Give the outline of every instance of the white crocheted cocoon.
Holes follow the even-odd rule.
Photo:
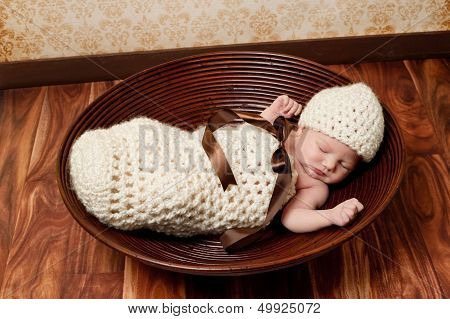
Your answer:
[[[229,185],[225,192],[201,144],[205,126],[201,126],[190,132],[144,117],[140,117],[113,126],[107,129],[99,129],[85,132],[73,144],[69,159],[70,174],[73,189],[88,212],[107,225],[122,230],[131,230],[145,228],[158,232],[182,237],[203,234],[219,234],[230,228],[260,226],[264,221],[278,174],[274,173],[271,168],[271,156],[278,146],[278,141],[265,130],[246,123],[235,126],[227,126],[215,131],[214,135],[221,146],[234,173],[238,185]],[[295,195],[295,184],[298,175],[294,168],[292,156],[293,177],[285,203]]]

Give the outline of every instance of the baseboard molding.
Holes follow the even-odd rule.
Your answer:
[[[351,64],[355,63],[409,59],[446,58],[450,57],[450,32],[445,30],[440,32],[426,32],[402,34],[380,35],[316,39],[258,43],[189,48],[114,54],[72,57],[64,58],[21,61],[0,63],[0,89],[38,86],[123,79],[137,72],[161,63],[191,55],[217,51],[261,51],[288,54],[312,60],[324,64]]]

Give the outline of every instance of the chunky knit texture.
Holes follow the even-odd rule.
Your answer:
[[[237,185],[230,185],[225,192],[201,144],[205,126],[201,126],[191,132],[185,131],[145,117],[140,117],[108,128],[88,131],[81,135],[72,146],[69,161],[72,187],[87,211],[96,217],[104,224],[123,230],[131,230],[145,228],[155,231],[182,237],[204,234],[219,234],[230,228],[260,226],[265,219],[277,176],[271,169],[271,156],[278,146],[278,141],[271,134],[264,130],[246,123],[235,126],[226,126],[214,132],[215,137],[221,146],[236,178]],[[294,168],[292,156],[291,158],[293,174],[292,182],[284,204],[295,195],[295,184],[298,175]]]
[[[340,87],[334,87],[322,90],[313,96],[300,115],[299,126],[310,128],[323,133],[338,140],[357,152],[365,162],[370,162],[375,155],[382,141],[384,133],[384,120],[382,108],[375,94],[368,86],[363,83],[358,83]]]

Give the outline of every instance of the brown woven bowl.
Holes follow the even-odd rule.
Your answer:
[[[259,52],[217,52],[188,57],[153,67],[130,77],[110,89],[95,100],[73,124],[64,140],[57,163],[57,180],[62,197],[71,214],[85,230],[107,245],[125,254],[155,267],[186,273],[208,275],[231,275],[256,273],[278,269],[298,264],[318,256],[341,244],[368,225],[381,213],[393,196],[403,175],[405,159],[404,145],[397,125],[385,107],[385,137],[377,156],[369,165],[364,164],[344,182],[334,187],[324,209],[333,207],[344,200],[355,197],[363,203],[365,208],[359,217],[345,229],[333,227],[307,234],[297,234],[289,232],[275,222],[267,231],[267,237],[251,247],[232,254],[225,252],[216,236],[180,239],[147,231],[126,232],[107,227],[87,213],[70,186],[70,177],[68,173],[68,154],[75,139],[87,130],[110,126],[139,115],[143,115],[189,130],[205,123],[211,114],[222,107],[258,113],[267,107],[278,95],[285,94],[304,104],[318,91],[323,88],[351,83],[347,79],[314,62],[291,56]]]

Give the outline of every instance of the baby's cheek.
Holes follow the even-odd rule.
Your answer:
[[[333,182],[336,183],[343,181],[349,174],[350,172],[346,170],[344,172],[344,170],[341,172],[335,177]]]
[[[298,151],[298,156],[301,160],[306,161],[311,161],[316,160],[317,155],[313,150],[312,145],[306,141],[301,145],[299,152]]]
[[[322,163],[323,161],[323,157],[320,153],[316,152],[312,152],[311,154],[311,158],[314,163]]]

